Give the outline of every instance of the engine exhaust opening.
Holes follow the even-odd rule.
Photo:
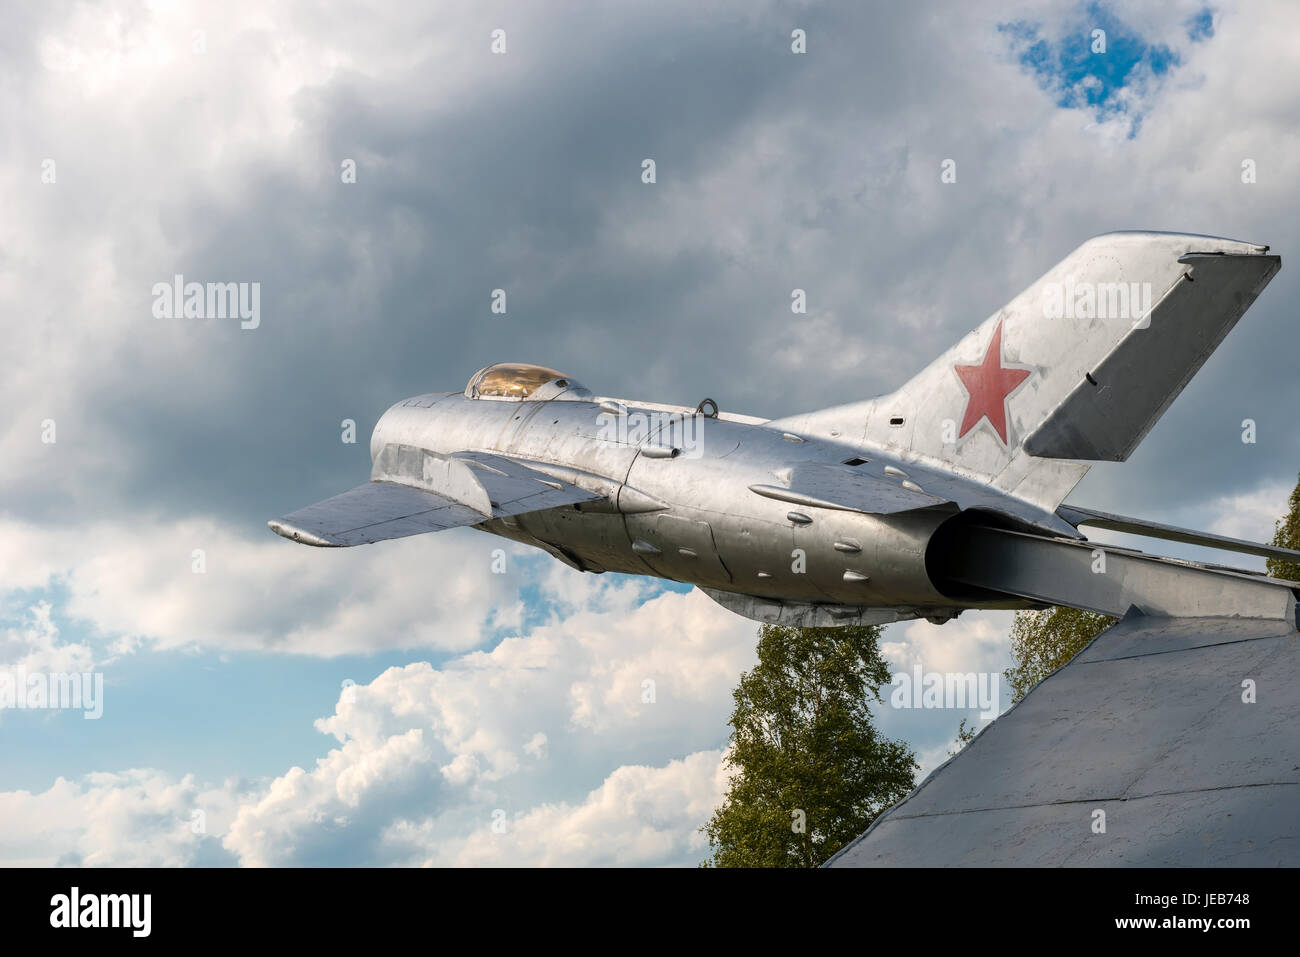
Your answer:
[[[933,587],[947,598],[964,603],[1005,603],[1009,607],[1050,607],[1039,603],[1028,603],[1021,597],[956,581],[951,570],[958,564],[957,557],[966,555],[966,533],[973,528],[995,528],[1041,535],[1042,531],[1007,514],[987,509],[974,508],[962,511],[943,522],[932,534],[925,551],[925,569]]]

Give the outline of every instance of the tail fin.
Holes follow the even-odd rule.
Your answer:
[[[780,421],[777,425],[840,433],[920,459],[935,459],[1047,508],[1055,508],[1087,470],[1087,465],[1050,460],[1125,460],[1278,270],[1280,257],[1266,255],[1268,247],[1200,235],[1134,231],[1105,234],[1086,242],[897,391],[887,396]]]

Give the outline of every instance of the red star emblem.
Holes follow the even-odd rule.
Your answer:
[[[1006,400],[1031,374],[1031,370],[1002,367],[1002,321],[1000,320],[993,334],[982,361],[979,365],[955,365],[954,369],[968,394],[968,400],[958,439],[962,438],[984,418],[988,420],[1004,446],[1008,444],[1006,413]]]

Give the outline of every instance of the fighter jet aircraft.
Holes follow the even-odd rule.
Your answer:
[[[726,607],[758,620],[810,626],[877,623],[921,617],[942,623],[967,608],[1019,608],[1063,604],[1120,614],[1130,610],[1240,614],[1269,579],[1084,543],[1082,524],[1263,555],[1300,558],[1300,553],[1061,504],[1095,460],[1125,461],[1281,266],[1266,246],[1201,235],[1126,231],[1090,239],[890,395],[769,421],[721,410],[711,398],[693,408],[601,396],[554,368],[511,362],[480,369],[462,391],[430,393],[402,400],[385,412],[372,433],[370,482],[268,523],[278,535],[313,546],[351,546],[466,525],[539,548],[578,570],[648,575],[694,584]]]

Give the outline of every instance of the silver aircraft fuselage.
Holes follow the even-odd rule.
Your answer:
[[[954,602],[935,589],[925,568],[926,548],[937,528],[957,511],[956,506],[886,515],[805,506],[756,494],[751,487],[779,485],[782,471],[800,462],[838,464],[857,461],[853,468],[901,485],[917,467],[881,457],[863,460],[861,448],[805,438],[766,427],[761,420],[725,415],[714,417],[684,409],[607,400],[496,401],[453,393],[433,393],[399,402],[382,416],[372,435],[372,458],[388,445],[410,446],[449,455],[466,449],[526,460],[533,468],[601,495],[596,501],[487,521],[474,527],[543,549],[578,569],[647,575],[782,601],[928,609],[943,619],[955,613]],[[604,411],[600,402],[624,410],[622,414]],[[619,420],[635,423],[620,434]],[[1006,600],[980,604],[1008,608]]]

